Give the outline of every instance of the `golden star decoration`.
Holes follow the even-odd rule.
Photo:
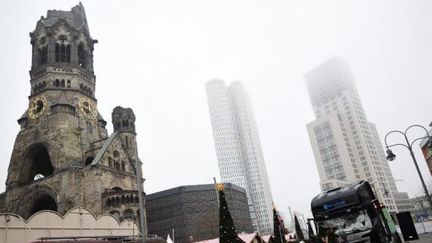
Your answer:
[[[215,186],[218,191],[223,191],[224,189],[224,184],[222,183],[217,183]]]

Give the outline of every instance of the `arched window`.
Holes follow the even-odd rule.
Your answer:
[[[67,38],[66,36],[62,35],[60,36],[59,37],[59,41],[55,46],[55,61],[58,62],[70,62],[70,45],[66,42]]]
[[[121,167],[122,171],[125,171],[125,162],[123,161],[121,161]]]
[[[54,169],[52,164],[50,158],[47,148],[41,144],[39,144],[34,146],[26,153],[25,158],[25,165],[20,174],[18,181],[22,183],[25,183],[44,178],[50,176],[54,173]]]
[[[134,211],[131,209],[126,209],[123,213],[123,219],[133,219],[135,218]]]
[[[45,64],[47,62],[48,56],[47,46],[46,45],[39,48],[39,64]]]
[[[83,43],[80,43],[78,46],[78,63],[80,67],[85,68],[86,68],[87,64],[86,55],[86,51],[85,51]]]
[[[114,158],[118,158],[119,154],[120,153],[116,150],[114,150],[113,153]]]
[[[48,53],[47,42],[45,37],[42,37],[39,41],[38,43],[39,47],[38,52],[39,50],[39,61],[38,59],[39,64],[45,64],[47,61],[48,57]]]
[[[65,62],[69,63],[70,61],[70,45],[66,44],[58,44],[57,42],[55,49],[55,58],[56,62]]]

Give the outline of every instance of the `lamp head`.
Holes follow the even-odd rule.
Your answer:
[[[391,149],[387,149],[386,152],[387,154],[386,159],[389,161],[393,161],[396,157],[396,156],[392,151]]]

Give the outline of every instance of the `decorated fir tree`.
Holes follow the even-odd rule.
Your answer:
[[[308,229],[308,235],[309,239],[312,239],[313,237],[313,230],[310,222],[309,219],[307,223]]]
[[[222,243],[241,243],[244,241],[241,241],[236,232],[234,224],[229,210],[224,192],[224,185],[221,183],[216,185],[216,187],[219,192],[219,205],[220,203],[219,210],[219,242]]]
[[[274,243],[285,243],[286,241],[286,240],[282,232],[281,231],[281,227],[279,219],[279,216],[274,205],[273,206],[273,210],[274,228]]]
[[[297,217],[295,214],[294,218],[295,224],[295,229],[297,237],[297,240],[304,240],[304,236]]]

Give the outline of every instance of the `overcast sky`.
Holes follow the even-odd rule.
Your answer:
[[[92,38],[99,39],[94,52],[94,65],[97,78],[96,94],[99,111],[109,123],[108,129],[112,133],[111,110],[118,105],[133,108],[137,118],[136,126],[138,135],[139,154],[144,164],[145,192],[150,193],[182,185],[212,183],[212,178],[219,176],[204,83],[214,78],[223,79],[227,83],[237,80],[242,81],[250,96],[260,135],[274,200],[279,209],[287,214],[287,207],[309,214],[311,197],[320,192],[319,179],[305,125],[314,119],[304,79],[305,73],[333,56],[339,56],[350,64],[368,120],[375,123],[382,138],[391,129],[404,129],[411,124],[416,123],[427,126],[432,120],[431,112],[432,100],[432,1],[346,1],[249,1],[164,0],[144,1],[83,1]],[[29,75],[31,56],[29,32],[33,31],[37,21],[49,9],[70,10],[78,1],[15,0],[2,2],[0,10],[0,67],[2,94],[0,98],[1,123],[0,150],[0,190],[4,190],[4,183],[15,137],[19,130],[17,120],[27,108],[30,90]],[[390,164],[399,189],[413,196],[422,192],[418,176],[406,149],[401,148],[394,151],[398,157]],[[427,181],[431,180],[419,148],[415,146],[419,163]],[[403,141],[395,135],[390,141]],[[423,134],[413,131],[413,137]]]

